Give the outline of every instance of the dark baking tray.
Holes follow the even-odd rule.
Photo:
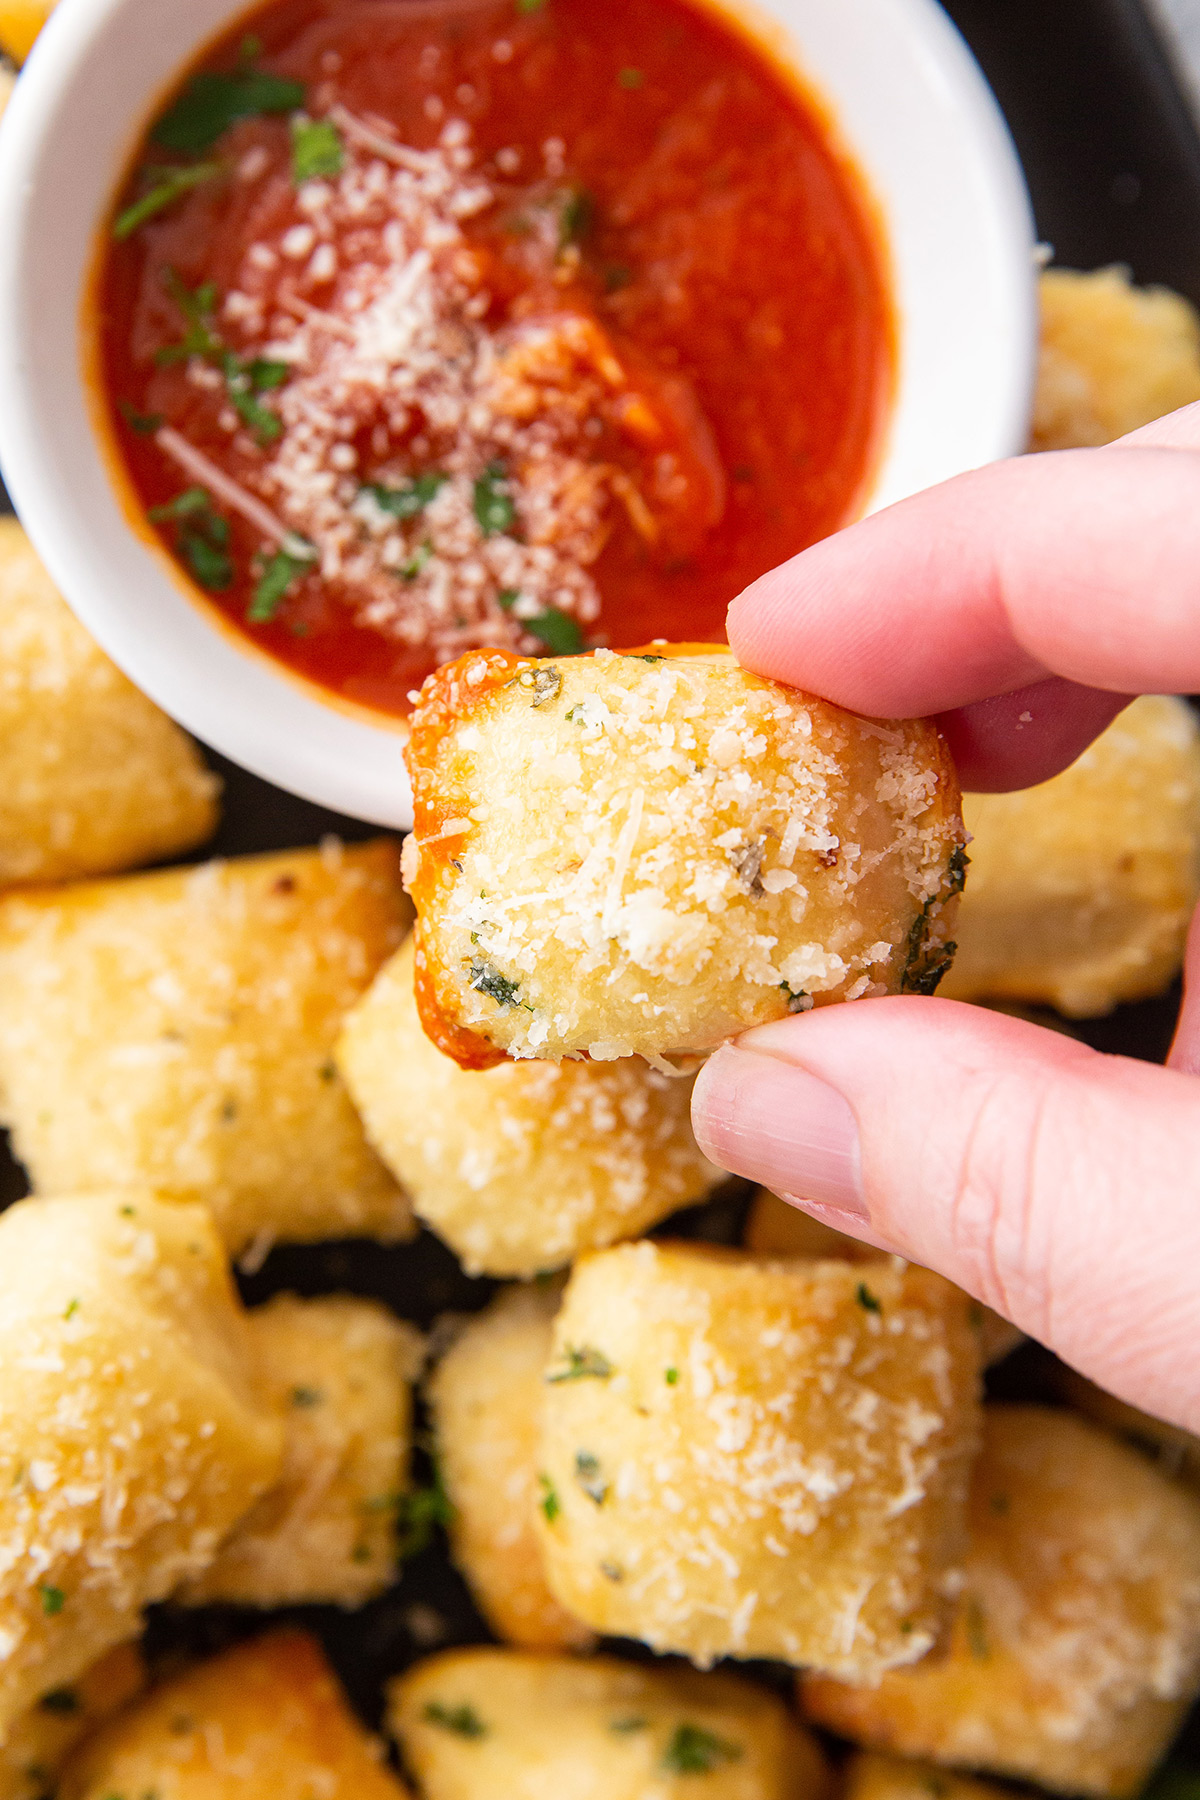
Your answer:
[[[974,49],[1008,117],[1029,180],[1040,233],[1064,264],[1088,269],[1110,261],[1128,263],[1139,281],[1165,282],[1200,302],[1200,141],[1169,53],[1137,0],[945,0],[947,10]],[[303,1607],[287,1614],[320,1634],[364,1719],[378,1721],[383,1679],[433,1647],[488,1637],[440,1543],[408,1562],[396,1587],[359,1612]],[[474,1311],[486,1301],[495,1283],[468,1280],[438,1240],[425,1233],[415,1244],[396,1249],[351,1242],[278,1249],[241,1287],[251,1303],[284,1289],[309,1294],[345,1290],[380,1297],[405,1317],[427,1327],[442,1311]],[[362,839],[372,828],[303,802],[212,756],[226,783],[223,823],[207,853],[236,854],[311,843],[327,831]],[[180,1652],[213,1650],[260,1627],[262,1615],[221,1607],[183,1614],[166,1607],[153,1609],[147,1645],[169,1660]],[[1099,1048],[1161,1061],[1169,1042],[1178,1001],[1177,993],[1081,1027],[1083,1036]],[[732,1182],[707,1205],[670,1221],[669,1232],[736,1242],[749,1189]],[[1034,1397],[1043,1389],[1041,1353],[1034,1348],[1008,1360],[999,1379],[1000,1392]],[[0,1207],[24,1193],[23,1177],[0,1140]],[[750,1672],[786,1692],[788,1672],[759,1663]],[[626,1654],[645,1655],[639,1646],[625,1645]]]

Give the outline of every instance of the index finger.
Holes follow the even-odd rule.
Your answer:
[[[892,717],[940,714],[1057,677],[1113,694],[1200,689],[1200,451],[1176,445],[1200,442],[1200,408],[1191,408],[1164,428],[1165,443],[1155,442],[1150,431],[1112,447],[1025,457],[968,474],[907,500],[818,544],[753,584],[729,608],[729,641],[743,665],[862,713]]]

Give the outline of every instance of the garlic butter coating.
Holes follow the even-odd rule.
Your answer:
[[[482,649],[435,673],[423,687],[407,754],[415,798],[415,831],[406,844],[405,876],[417,909],[417,996],[426,1032],[465,1067],[485,1067],[504,1058],[657,1058],[709,1050],[745,1027],[835,1000],[932,988],[949,961],[953,903],[964,877],[958,785],[947,749],[932,723],[869,721],[746,672],[723,648],[664,646],[661,652],[537,660]]]
[[[284,1431],[257,1379],[251,1342],[212,1217],[200,1206],[164,1202],[143,1190],[21,1201],[0,1217],[0,1743],[41,1696],[79,1678],[104,1652],[136,1635],[142,1610],[206,1568],[231,1530],[280,1474]]]
[[[1200,1689],[1200,1508],[1195,1495],[1166,1476],[1138,1451],[1063,1409],[1010,1404],[986,1407],[982,1452],[973,1470],[969,1508],[970,1544],[950,1632],[939,1656],[862,1685],[807,1675],[801,1682],[801,1703],[811,1719],[858,1743],[1039,1784],[1053,1792],[1118,1800],[1140,1793]]]
[[[979,1342],[968,1320],[968,1298],[939,1277],[891,1258],[868,1262],[774,1260],[709,1245],[647,1241],[591,1254],[575,1265],[557,1320],[544,1392],[538,1524],[550,1590],[567,1610],[603,1634],[633,1637],[706,1666],[721,1657],[765,1657],[866,1679],[921,1658],[936,1643],[965,1545],[967,1481],[978,1442]]]

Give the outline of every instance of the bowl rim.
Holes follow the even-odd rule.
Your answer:
[[[85,371],[88,353],[83,322],[103,211],[93,210],[80,248],[81,216],[66,221],[61,235],[73,262],[69,294],[55,293],[41,211],[61,172],[64,136],[80,129],[81,97],[100,79],[111,42],[145,0],[59,0],[21,77],[0,129],[0,463],[16,509],[52,577],[86,627],[135,684],[201,740],[274,784],[345,814],[403,829],[411,825],[411,797],[402,757],[404,724],[331,696],[245,639],[198,595],[162,546],[134,528]],[[892,272],[900,366],[892,411],[861,512],[872,512],[933,481],[1024,448],[1036,355],[1035,235],[1025,181],[1005,120],[969,49],[936,0],[825,0],[819,29],[853,39],[870,21],[891,31],[934,99],[963,133],[960,148],[980,208],[978,261],[988,274],[992,337],[979,361],[989,401],[949,455],[931,441],[917,480],[904,464],[902,429],[916,420],[922,396],[905,394],[908,323],[897,286],[896,206],[880,194],[877,165],[864,155],[838,94],[810,67],[812,44],[786,17],[822,0],[692,0],[730,20],[795,77],[830,120],[836,146],[857,171],[879,219]],[[102,190],[106,205],[169,77],[144,80],[142,116],[112,125]],[[169,63],[176,71],[249,8],[244,0],[202,0],[181,29],[193,47]],[[67,310],[72,321],[67,379],[47,361],[66,333]],[[177,15],[165,24],[181,36]]]

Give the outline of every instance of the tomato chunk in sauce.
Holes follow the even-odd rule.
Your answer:
[[[814,104],[730,21],[688,0],[271,0],[212,49],[167,102],[128,175],[99,264],[96,297],[99,361],[117,443],[143,510],[213,605],[268,652],[347,699],[396,714],[432,667],[482,643],[532,655],[664,638],[720,639],[727,603],[747,582],[852,517],[873,471],[892,389],[892,329],[883,258],[867,202]]]

